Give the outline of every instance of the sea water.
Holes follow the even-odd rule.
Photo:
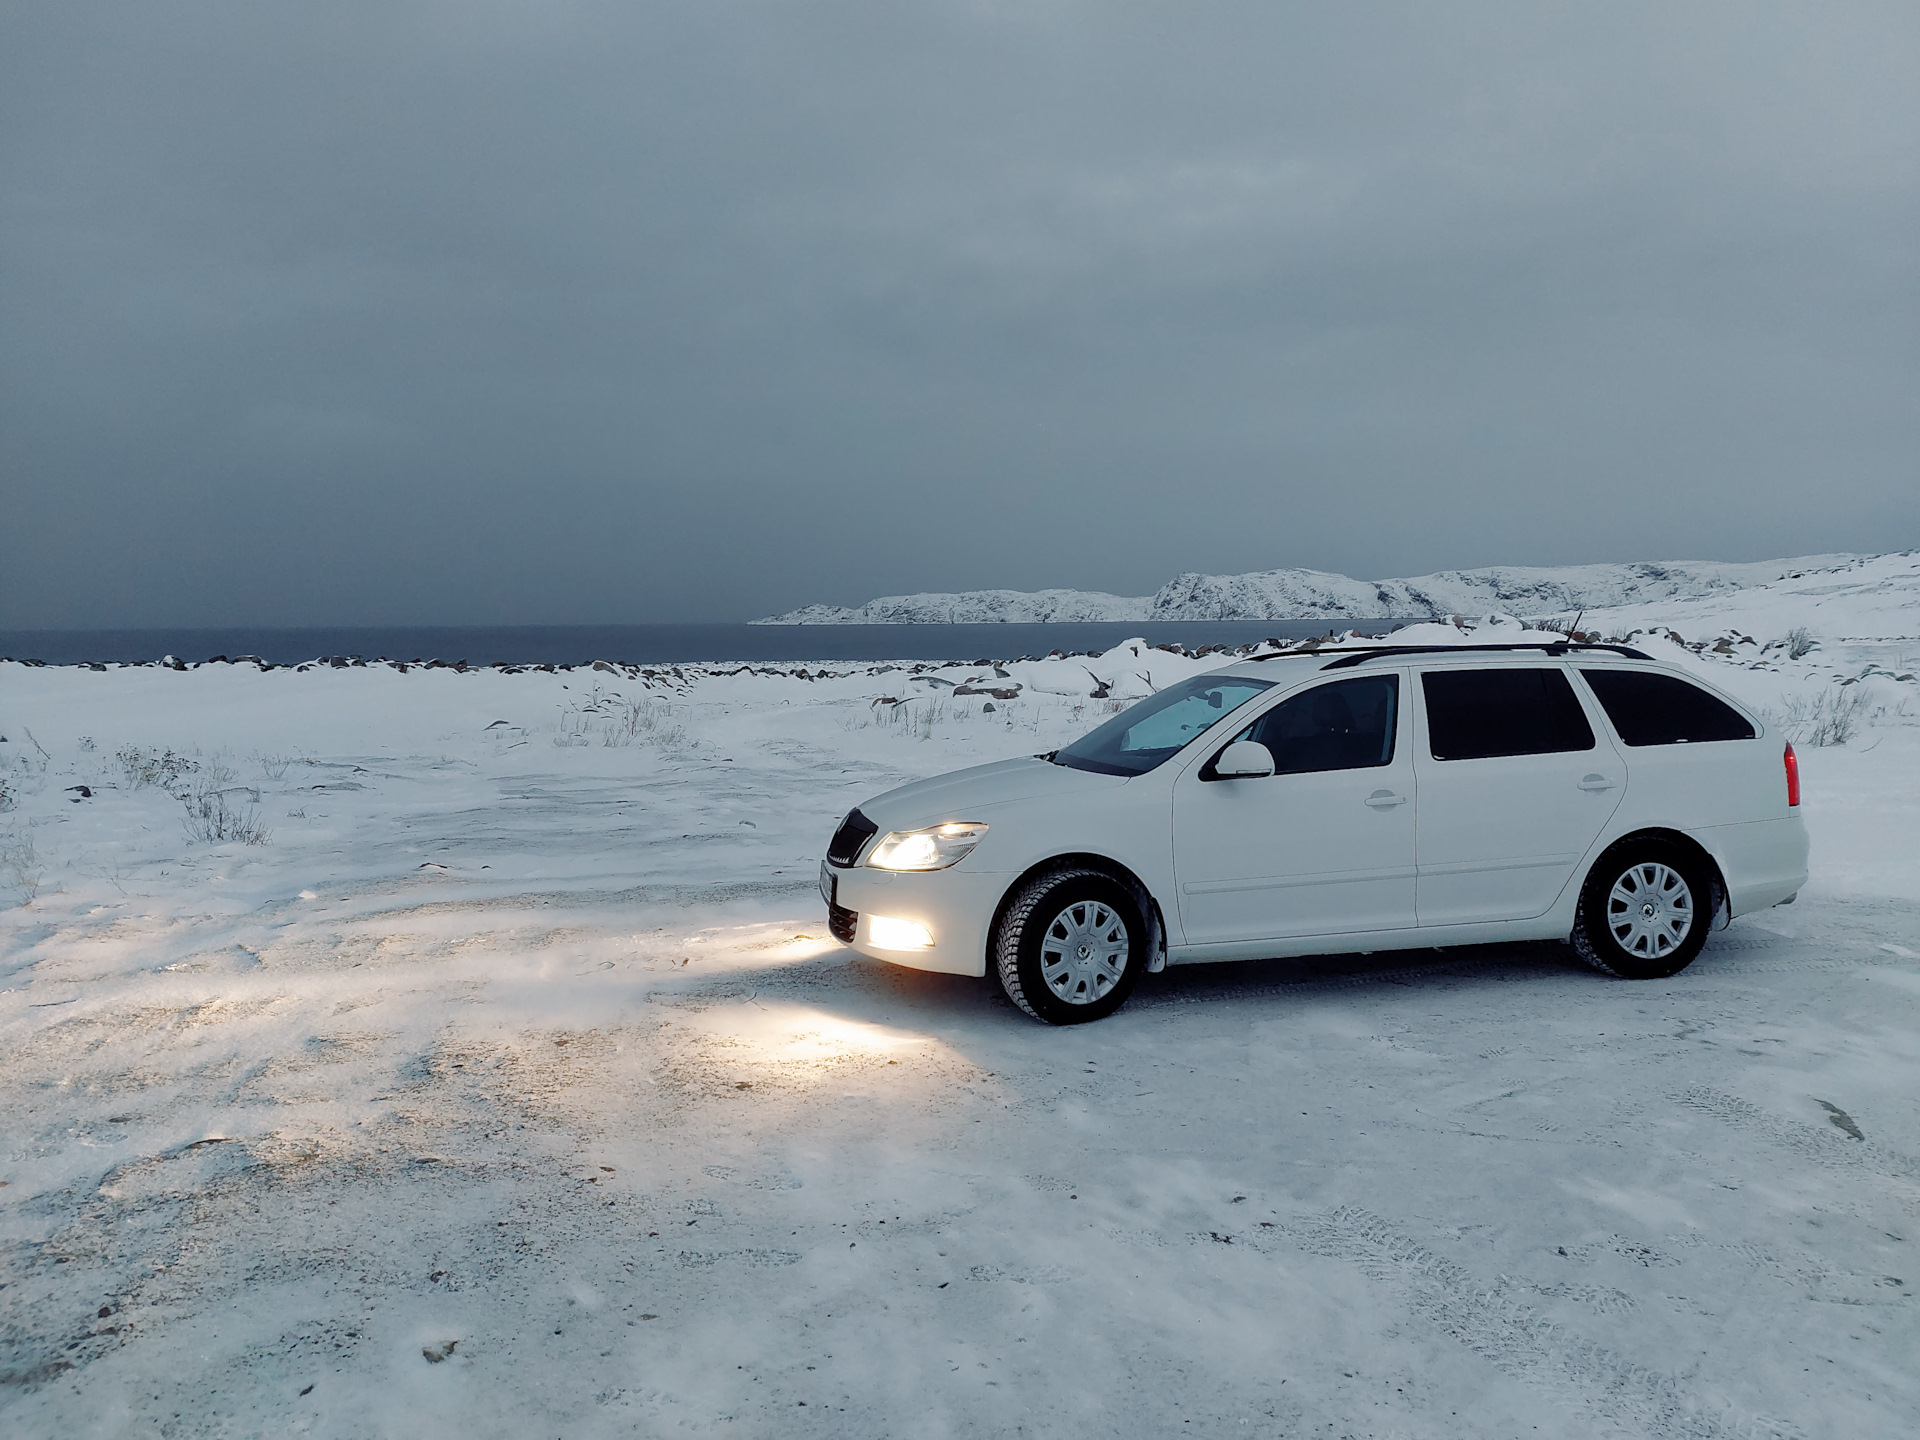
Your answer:
[[[582,626],[161,629],[66,631],[0,631],[0,657],[57,664],[153,662],[169,656],[188,662],[248,656],[283,665],[336,656],[470,664],[584,664],[596,660],[640,664],[740,661],[1001,660],[1049,654],[1099,652],[1132,637],[1190,648],[1212,645],[1245,645],[1267,639],[1296,640],[1350,629],[1382,635],[1409,620],[1302,620],[836,625],[674,624]]]

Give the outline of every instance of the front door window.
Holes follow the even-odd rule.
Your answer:
[[[1235,738],[1262,743],[1273,756],[1277,775],[1386,766],[1393,760],[1399,680],[1393,675],[1375,675],[1319,686],[1272,709]]]

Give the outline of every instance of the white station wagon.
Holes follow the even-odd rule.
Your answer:
[[[1036,1018],[1058,1025],[1102,1018],[1122,1004],[1141,974],[1175,964],[1526,940],[1568,940],[1589,964],[1617,978],[1670,977],[1695,958],[1715,922],[1794,899],[1808,874],[1795,753],[1739,703],[1626,646],[1540,646],[1383,647],[1252,659],[1166,688],[1055,753],[975,767],[886,792],[849,813],[832,838],[820,877],[833,934],[865,955],[925,970],[980,976],[993,969],[1011,1000]]]

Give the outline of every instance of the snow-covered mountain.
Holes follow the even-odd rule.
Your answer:
[[[1037,591],[987,590],[880,597],[858,607],[812,605],[755,622],[765,624],[931,624],[952,623],[1282,619],[1368,619],[1499,613],[1535,616],[1728,593],[1856,564],[1862,557],[1841,554],[1757,562],[1659,562],[1548,567],[1494,567],[1374,581],[1300,568],[1223,576],[1183,573],[1149,596],[1127,597],[1101,592],[1055,589]]]
[[[880,597],[856,608],[816,604],[752,622],[756,624],[933,624],[999,622],[1031,623],[1140,620],[1153,614],[1155,597],[1126,597],[1107,593],[1066,589],[1051,589],[1039,591],[987,590]]]

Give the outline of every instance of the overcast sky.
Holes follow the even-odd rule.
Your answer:
[[[412,0],[12,1],[0,23],[0,626],[717,621],[914,589],[1064,586],[1146,594],[1176,573],[1307,566],[1375,577],[1488,564],[1775,555],[1920,546],[1920,6],[1859,4],[1203,3]]]

